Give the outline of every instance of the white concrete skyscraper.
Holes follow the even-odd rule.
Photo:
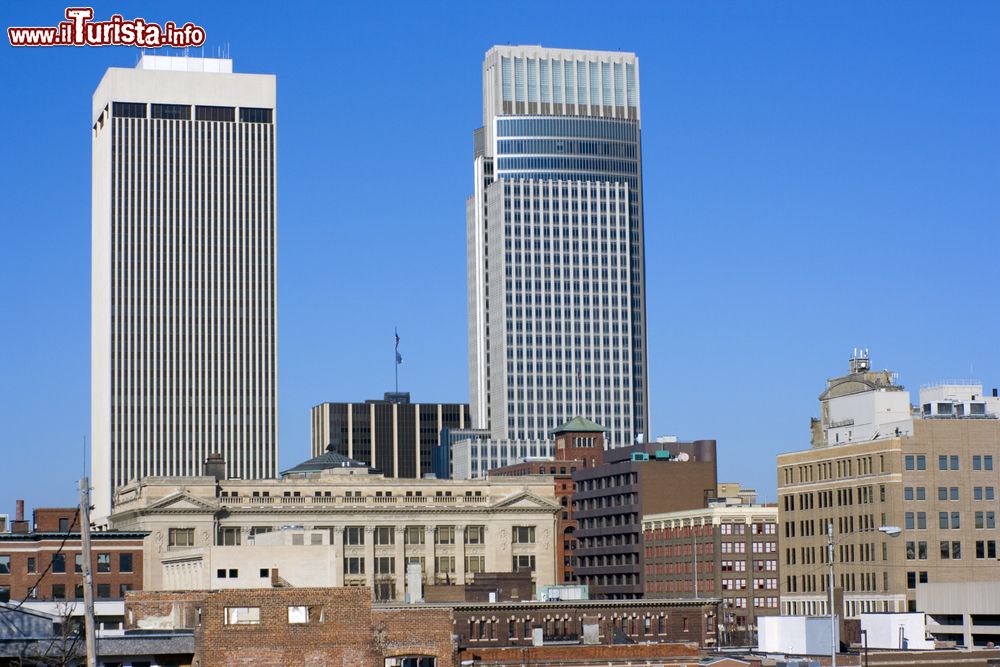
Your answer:
[[[494,439],[530,440],[546,438],[553,428],[579,414],[608,428],[607,441],[611,447],[631,444],[638,434],[648,432],[648,399],[638,61],[632,53],[553,49],[536,46],[498,46],[488,50],[483,65],[483,127],[474,133],[474,192],[467,204],[470,401],[474,427],[489,428]]]
[[[207,454],[222,453],[231,477],[262,478],[276,474],[276,290],[275,79],[273,75],[232,74],[232,60],[144,56],[135,69],[109,68],[93,96],[92,177],[92,473],[96,520],[109,516],[114,489],[135,478],[160,475],[199,475]]]

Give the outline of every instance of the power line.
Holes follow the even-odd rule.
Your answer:
[[[75,528],[79,518],[79,511],[74,516],[73,520],[67,529],[65,534],[56,552],[52,554],[48,564],[44,570],[39,574],[34,583],[27,591],[38,591],[38,587],[44,579],[51,571],[55,561],[55,556],[62,553],[68,540],[73,536],[73,529]],[[0,610],[11,612],[16,612],[28,601],[29,597],[25,595],[17,604],[12,607],[2,606]]]

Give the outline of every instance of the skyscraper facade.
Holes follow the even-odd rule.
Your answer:
[[[332,451],[367,464],[387,477],[400,478],[418,478],[435,472],[433,458],[442,430],[463,429],[470,422],[468,404],[411,403],[409,392],[393,392],[385,394],[383,399],[348,403],[325,402],[311,409],[311,449],[313,456],[320,456],[326,451]]]
[[[92,466],[96,520],[109,516],[114,489],[134,479],[157,475],[198,475],[208,453],[219,452],[226,460],[229,476],[247,479],[276,476],[276,459],[275,78],[271,75],[233,74],[231,60],[143,56],[135,69],[110,68],[93,95],[92,168]]]
[[[638,434],[648,432],[648,402],[638,58],[632,53],[551,49],[534,46],[498,46],[488,50],[483,65],[483,127],[474,133],[474,192],[467,202],[470,400],[474,427],[490,429],[493,439],[539,439],[570,418],[581,415],[606,427],[608,447],[630,445]]]

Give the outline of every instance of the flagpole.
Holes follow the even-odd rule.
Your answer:
[[[398,369],[399,365],[398,358],[399,358],[398,349],[399,340],[398,335],[398,328],[394,327],[395,340],[394,355],[394,362],[395,384],[395,393],[399,394],[398,393]]]

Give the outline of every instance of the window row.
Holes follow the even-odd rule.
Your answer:
[[[95,553],[93,565],[95,573],[113,573],[113,553]],[[51,572],[57,574],[66,573],[66,554],[56,553],[51,556],[48,567]],[[132,553],[118,553],[118,567],[117,572],[126,573],[133,572],[134,562]],[[41,563],[39,556],[30,556],[25,559],[25,572],[29,574],[40,573],[39,567]],[[12,556],[8,554],[0,554],[0,575],[12,575]],[[82,573],[83,569],[82,554],[74,554],[74,573]]]

